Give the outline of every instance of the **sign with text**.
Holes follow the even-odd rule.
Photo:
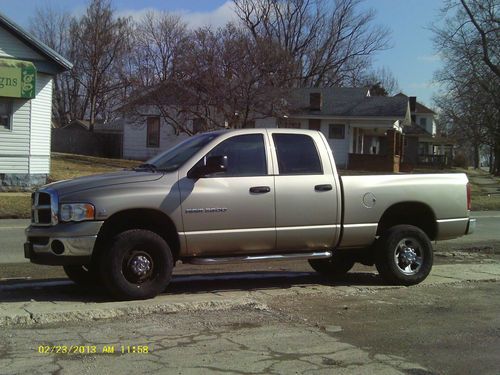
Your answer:
[[[7,59],[0,59],[0,97],[9,97],[30,99],[35,97],[36,77],[36,69],[33,63],[26,61]]]

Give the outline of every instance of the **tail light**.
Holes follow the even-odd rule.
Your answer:
[[[469,183],[467,183],[467,208],[470,212],[471,208],[471,184]]]

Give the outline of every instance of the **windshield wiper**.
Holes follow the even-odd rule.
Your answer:
[[[156,165],[147,163],[144,163],[132,169],[135,170],[141,170],[145,169],[154,172],[158,171],[158,169]]]

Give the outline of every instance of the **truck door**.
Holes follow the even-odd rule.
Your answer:
[[[278,172],[275,178],[277,248],[280,252],[287,251],[313,250],[332,249],[338,237],[340,219],[338,189],[333,169],[330,163],[325,143],[319,133],[300,134],[281,130],[270,130],[275,148]]]
[[[183,223],[187,249],[190,255],[231,255],[274,251],[276,244],[275,220],[274,177],[271,172],[272,164],[269,159],[266,145],[268,141],[262,132],[231,136],[225,138],[204,157],[217,156],[227,156],[226,172],[212,175],[197,179],[181,178],[179,182]]]

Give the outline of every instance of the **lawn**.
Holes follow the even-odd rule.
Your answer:
[[[117,159],[111,159],[70,154],[52,153],[51,158],[51,173],[49,177],[49,182],[58,181],[83,176],[110,172],[133,167],[141,163],[137,161],[133,161]],[[30,218],[30,193],[20,193],[0,193],[0,218]]]

